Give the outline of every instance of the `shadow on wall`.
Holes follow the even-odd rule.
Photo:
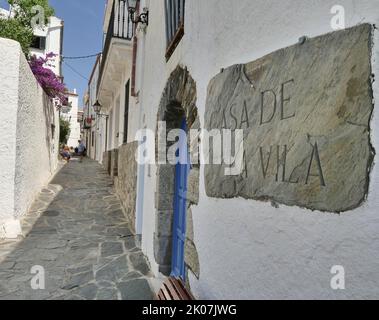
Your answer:
[[[55,169],[51,164],[52,156],[58,156],[59,148],[59,123],[60,122],[56,123],[56,113],[54,104],[52,100],[45,94],[43,96],[43,108],[45,119],[45,123],[50,125],[45,126],[46,131],[45,138],[46,144],[46,148],[51,151],[48,154],[49,158],[50,170],[52,173]]]
[[[54,106],[53,101],[47,95],[38,83],[27,62],[23,54],[20,54],[19,63],[18,72],[18,102],[17,106],[16,139],[16,143],[15,200],[15,216],[21,216],[26,213],[36,194],[47,183],[57,167],[58,159],[58,152],[59,128],[56,124],[58,117],[58,113]]]

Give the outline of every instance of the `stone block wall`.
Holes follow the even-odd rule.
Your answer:
[[[174,210],[173,203],[175,184],[175,166],[168,164],[159,164],[157,170],[155,204],[156,214],[155,218],[154,247],[154,257],[156,262],[159,266],[159,270],[162,274],[169,275],[171,271],[172,245],[172,229]],[[188,130],[193,129],[200,130],[200,122],[196,105],[196,84],[187,70],[179,66],[172,73],[168,81],[161,100],[157,118],[158,121],[166,121],[167,130],[178,129],[183,118],[186,119]],[[200,265],[197,251],[194,239],[193,224],[191,206],[199,204],[199,166],[194,164],[190,172],[188,179],[186,227],[185,252],[184,260],[187,267],[187,271],[190,270],[197,279],[200,275]],[[188,144],[190,148],[194,148],[199,141],[195,142],[195,145],[191,145],[190,134]],[[160,143],[157,139],[156,146]]]
[[[119,161],[118,153],[118,149],[114,149],[109,153],[111,153],[110,166],[110,173],[111,177],[117,177],[118,175],[118,159]]]
[[[107,172],[109,175],[111,172],[111,160],[112,152],[110,151],[105,151],[103,154],[103,161],[102,163],[104,168]]]
[[[118,174],[114,176],[114,180],[116,191],[119,196],[121,200],[125,215],[127,219],[130,223],[133,232],[135,232],[135,220],[137,183],[137,171],[138,167],[137,163],[135,159],[135,154],[138,146],[138,142],[133,142],[131,143],[122,145],[118,150],[118,152],[113,153],[112,156],[118,153]]]

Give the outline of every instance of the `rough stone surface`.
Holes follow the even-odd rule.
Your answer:
[[[197,96],[196,85],[193,79],[187,70],[179,66],[171,73],[161,99],[157,117],[157,122],[165,121],[167,132],[171,130],[180,128],[183,117],[186,119],[188,130],[193,129],[200,129],[200,124],[196,102]],[[175,178],[175,166],[168,164],[161,164],[157,166],[156,192],[155,196],[156,220],[154,239],[154,256],[156,261],[159,265],[159,269],[163,274],[167,275],[171,272],[173,203]],[[187,196],[187,200],[188,204],[197,204],[199,197],[199,171],[195,165],[193,170],[190,174]],[[156,155],[158,161],[163,154],[167,154],[167,150],[161,150],[161,139],[156,134]],[[193,256],[198,256],[194,245],[186,254],[189,253]],[[167,143],[166,148],[171,147]],[[192,229],[192,225],[186,227]],[[190,149],[192,147],[189,142]],[[190,134],[188,138],[190,141]],[[189,252],[192,250],[196,252]]]
[[[153,297],[149,284],[146,279],[134,279],[136,280],[132,280],[118,284],[118,288],[121,294],[122,299],[125,300],[151,300],[154,298]]]
[[[102,163],[104,168],[110,176],[111,172],[111,168],[112,152],[110,151],[105,151],[103,154],[103,161]]]
[[[142,252],[137,252],[129,255],[129,258],[133,267],[137,270],[144,275],[148,275],[150,273],[150,269],[148,264],[146,258]]]
[[[135,231],[135,222],[136,202],[137,180],[137,163],[135,159],[135,156],[138,145],[138,142],[134,142],[122,145],[118,150],[118,174],[115,178],[115,185],[116,191],[120,198],[126,217],[130,224],[132,231]]]
[[[106,242],[101,244],[101,254],[103,257],[107,257],[117,255],[119,255],[123,253],[123,246],[121,242]]]
[[[118,154],[118,149],[113,149],[111,152],[111,156],[110,171],[110,175],[113,177],[117,177],[118,175],[118,163],[119,159]]]
[[[193,222],[192,212],[191,208],[188,208],[186,218],[186,226],[187,226],[185,242],[185,263],[189,270],[191,270],[194,275],[198,278],[200,277],[200,266],[199,259],[196,247],[194,243],[194,239]]]
[[[106,264],[106,265],[96,272],[96,280],[116,281],[129,272],[129,267],[126,256],[120,256],[114,260]]]
[[[70,275],[68,279],[67,279],[62,287],[62,289],[69,290],[86,284],[94,279],[93,271],[88,271],[88,272],[72,275]]]
[[[94,299],[105,300],[137,297],[143,299],[150,299],[153,295],[149,284],[152,276],[147,260],[136,246],[135,236],[124,236],[131,234],[129,226],[121,209],[121,204],[112,186],[112,181],[105,171],[94,161],[85,159],[83,163],[74,160],[63,167],[48,187],[34,203],[30,212],[22,221],[23,238],[0,241],[0,300],[18,299],[90,300]],[[45,290],[35,290],[31,289],[31,267],[37,265],[45,268]]]
[[[205,118],[207,129],[244,129],[244,150],[237,146],[237,153],[244,154],[241,174],[237,176],[225,176],[225,165],[207,165],[205,175],[207,196],[223,198],[242,197],[330,212],[343,212],[357,207],[366,199],[373,156],[373,149],[370,142],[370,129],[369,124],[373,108],[371,80],[371,26],[367,24],[307,40],[303,45],[298,44],[278,51],[245,65],[236,65],[228,68],[211,80],[208,89]]]
[[[197,168],[192,168],[189,174],[188,179],[188,184],[187,189],[188,187],[187,194],[187,199],[188,203],[193,204],[198,204],[199,200],[199,182],[200,170]]]
[[[113,288],[103,288],[97,291],[97,300],[117,300],[118,298],[118,290],[117,290]]]

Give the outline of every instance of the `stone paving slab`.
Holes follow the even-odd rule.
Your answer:
[[[138,239],[132,233],[123,213],[120,202],[113,188],[112,180],[98,163],[87,159],[82,163],[73,161],[63,167],[47,188],[43,189],[22,222],[23,236],[16,240],[0,240],[0,299],[5,300],[23,299],[90,300],[153,299],[152,284],[154,280],[147,260],[138,247]],[[45,273],[45,290],[33,290],[31,284],[34,276],[31,271],[32,266],[43,266]]]

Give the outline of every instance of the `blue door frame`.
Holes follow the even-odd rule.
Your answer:
[[[186,120],[184,119],[181,124],[181,136],[179,140],[179,147],[177,151],[177,156],[179,156],[179,161],[176,165],[175,170],[175,179],[174,202],[173,228],[172,257],[172,268],[171,276],[179,277],[185,280],[184,248],[185,243],[186,229],[187,192],[188,175],[190,170],[190,163],[186,136],[187,128]]]

